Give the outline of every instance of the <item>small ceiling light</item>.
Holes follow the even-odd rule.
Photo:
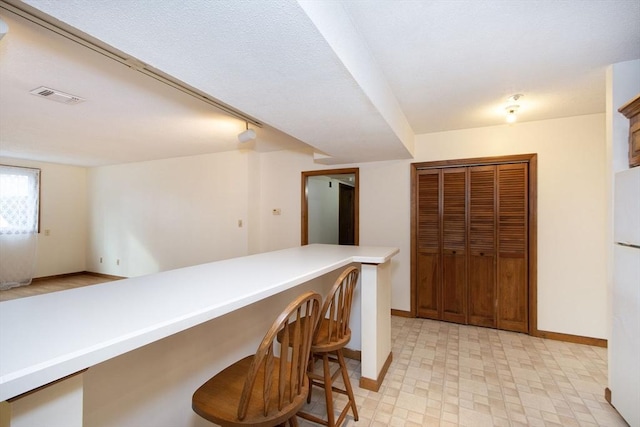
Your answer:
[[[516,113],[521,106],[516,102],[525,95],[519,94],[515,94],[508,98],[508,101],[511,103],[504,109],[507,111],[506,120],[507,123],[514,123],[517,121],[517,117]]]
[[[519,105],[511,105],[507,107],[506,108],[507,113],[506,118],[506,122],[512,124],[510,123],[514,123],[517,121],[517,117],[516,113],[519,107]]]
[[[246,130],[238,134],[238,139],[241,143],[245,143],[256,139],[256,134],[254,130],[248,128],[248,122],[244,122],[246,123]]]

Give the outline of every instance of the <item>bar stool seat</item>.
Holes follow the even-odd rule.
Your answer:
[[[295,299],[277,318],[263,339],[255,354],[244,358],[231,365],[207,381],[197,389],[192,398],[192,408],[199,416],[222,426],[253,426],[268,427],[288,423],[292,426],[297,426],[296,414],[304,404],[310,387],[306,369],[310,354],[311,342],[320,311],[321,298],[318,293],[308,292]],[[277,358],[274,354],[274,342],[279,330],[288,338],[282,343]],[[307,322],[299,322],[303,317]]]

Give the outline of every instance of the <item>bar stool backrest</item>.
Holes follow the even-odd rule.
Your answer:
[[[326,350],[336,349],[342,347],[350,340],[351,334],[349,326],[354,291],[358,281],[359,271],[356,267],[352,266],[342,272],[334,284],[329,294],[326,298],[321,313],[322,313],[314,337],[313,347],[322,347]]]
[[[306,372],[314,330],[319,318],[321,299],[320,294],[309,292],[302,295],[290,303],[284,311],[278,316],[260,344],[247,374],[240,400],[237,415],[239,420],[244,420],[249,406],[259,404],[263,406],[263,411],[265,418],[273,410],[281,411],[284,407],[308,392],[308,383]],[[274,357],[274,341],[279,331],[282,331],[283,342],[280,346],[278,357]],[[261,396],[261,402],[252,402],[252,397],[257,398],[254,386],[262,382],[262,390],[257,390]],[[276,396],[274,387],[277,388],[277,402],[271,402],[272,396]],[[258,372],[264,372],[264,377],[256,381]],[[277,378],[273,375],[274,369],[278,371]],[[300,322],[305,317],[312,321]]]

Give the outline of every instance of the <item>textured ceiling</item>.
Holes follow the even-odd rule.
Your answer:
[[[236,135],[245,129],[245,122],[229,116],[216,108],[170,87],[57,34],[0,9],[0,16],[9,26],[9,32],[0,42],[0,155],[5,156],[85,166],[96,166],[211,153],[240,149],[253,149],[259,151],[287,148],[311,149],[299,141],[269,126],[255,129],[259,136],[255,142],[240,145]],[[85,98],[85,102],[73,106],[57,103],[30,95],[29,91],[42,85]]]
[[[370,0],[345,2],[356,26],[368,43],[416,134],[499,124],[503,122],[508,97],[514,94],[523,94],[519,119],[529,121],[605,112],[605,69],[608,64],[640,58],[640,1],[593,0],[549,1],[391,1]]]
[[[334,1],[300,0],[241,1],[173,0],[108,1],[104,0],[10,0],[11,4],[35,13],[82,36],[94,38],[116,50],[170,76],[264,123],[252,148],[263,151],[290,147],[313,148],[325,164],[411,158],[414,134],[502,124],[508,96],[522,92],[520,122],[605,112],[605,66],[640,57],[640,0],[573,1]],[[0,43],[0,155],[87,165],[108,164],[242,148],[234,137],[246,124],[135,71],[0,9],[0,17],[9,24],[9,32]],[[87,98],[88,102],[74,106],[59,105],[28,95],[28,91],[43,84]]]

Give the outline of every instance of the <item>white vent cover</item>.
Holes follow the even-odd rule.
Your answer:
[[[73,95],[69,94],[53,89],[46,87],[42,86],[30,91],[30,94],[42,97],[54,101],[66,104],[73,105],[83,102],[86,99]]]

